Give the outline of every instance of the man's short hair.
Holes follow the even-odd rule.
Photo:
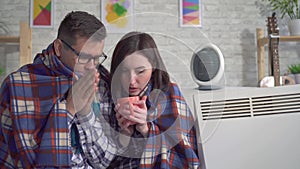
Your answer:
[[[75,44],[77,39],[80,38],[85,38],[97,41],[99,41],[103,40],[106,36],[106,29],[102,22],[93,15],[90,14],[86,12],[80,11],[73,11],[69,13],[68,13],[60,24],[58,31],[58,35],[57,38],[60,39],[64,40],[73,45]]]

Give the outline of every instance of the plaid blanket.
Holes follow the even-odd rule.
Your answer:
[[[154,92],[155,97],[150,94],[150,98],[158,98],[152,100],[148,114],[150,122],[149,127],[150,127],[149,134],[147,141],[140,163],[140,168],[178,168],[180,169],[185,168],[199,168],[200,164],[197,147],[196,133],[194,125],[195,123],[193,116],[177,85],[173,83],[170,83],[168,92]]]
[[[13,168],[17,166],[21,168],[35,168],[48,166],[51,167],[68,167],[72,153],[70,147],[70,143],[68,127],[68,122],[71,118],[65,108],[65,104],[61,102],[71,85],[73,73],[60,62],[57,57],[50,57],[55,55],[51,45],[49,48],[36,56],[33,64],[25,65],[15,72],[11,73],[3,82],[1,88],[1,101],[0,114],[2,118],[0,134],[0,165],[9,168]]]
[[[149,134],[147,138],[145,138],[137,131],[133,134],[129,148],[132,151],[122,156],[118,156],[113,163],[117,164],[119,165],[110,168],[135,168],[150,169],[155,168],[159,169],[162,168],[167,169],[176,168],[180,169],[193,168],[193,169],[200,168],[200,161],[198,155],[195,125],[195,121],[190,110],[177,85],[173,83],[169,83],[169,89],[166,93],[160,90],[153,89],[151,83],[150,83],[146,92],[147,98],[146,102],[148,109],[148,120]]]
[[[74,116],[69,113],[64,102],[65,96],[72,84],[73,72],[70,68],[64,66],[55,55],[53,48],[53,43],[45,50],[36,56],[33,63],[24,66],[12,73],[3,81],[0,92],[0,115],[1,119],[0,132],[0,164],[1,168],[71,168],[72,151],[70,133],[69,129],[74,120]],[[108,163],[111,161],[103,159]],[[80,140],[87,140],[85,137]],[[105,152],[100,155],[105,156]],[[113,151],[105,151],[106,152],[115,152]],[[101,78],[104,78],[101,73]],[[107,74],[108,81],[108,71]]]

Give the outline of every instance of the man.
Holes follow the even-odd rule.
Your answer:
[[[95,114],[104,114],[100,117],[108,117],[111,111],[110,97],[108,87],[108,72],[101,64],[107,58],[103,53],[104,41],[106,34],[106,30],[104,26],[96,17],[85,12],[78,11],[67,14],[59,26],[57,38],[43,52],[36,55],[32,64],[25,65],[15,72],[11,73],[3,82],[0,92],[0,114],[1,118],[0,133],[0,166],[4,168],[69,168],[73,167],[80,168],[106,168],[113,159],[118,149],[111,139],[105,135],[105,130],[99,120],[95,118]],[[96,94],[98,102],[94,102]]]

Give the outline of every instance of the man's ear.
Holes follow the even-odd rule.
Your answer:
[[[55,39],[53,45],[54,43],[54,50],[57,57],[60,57],[61,55],[61,51],[63,47],[63,46],[62,42],[58,39]]]

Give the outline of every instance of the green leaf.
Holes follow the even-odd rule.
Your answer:
[[[300,13],[299,9],[298,0],[261,0],[263,1],[267,1],[270,5],[273,11],[279,10],[281,18],[287,16],[291,19],[300,19]]]
[[[295,74],[300,73],[300,64],[291,64],[288,68],[292,74]]]
[[[0,67],[0,76],[4,71],[4,69]]]

